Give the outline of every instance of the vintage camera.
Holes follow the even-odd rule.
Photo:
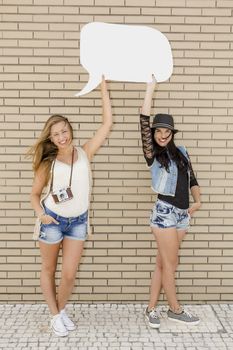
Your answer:
[[[53,192],[52,195],[53,198],[55,203],[59,204],[69,200],[73,198],[73,195],[70,187],[66,187],[68,188],[63,188]]]

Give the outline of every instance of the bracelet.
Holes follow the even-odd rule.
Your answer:
[[[38,215],[38,217],[40,220],[42,216],[46,215],[44,211],[42,213]]]

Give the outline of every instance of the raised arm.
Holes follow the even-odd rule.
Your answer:
[[[87,155],[90,161],[91,159],[100,147],[103,144],[109,133],[112,125],[112,117],[111,104],[108,90],[107,89],[107,84],[104,78],[104,76],[101,83],[101,89],[102,105],[103,111],[102,124],[93,137],[89,140],[83,145],[83,148],[87,154]]]
[[[141,110],[141,114],[145,115],[150,116],[151,112],[152,99],[154,91],[155,91],[156,83],[155,77],[153,75],[152,77],[152,81],[147,83],[146,88],[145,96],[144,99],[143,104]]]
[[[155,79],[153,75],[152,82],[147,83],[145,96],[141,110],[140,119],[141,136],[142,142],[143,153],[148,166],[152,165],[154,160],[155,152],[152,132],[150,126],[150,117],[152,100],[153,94],[156,84],[156,80]]]

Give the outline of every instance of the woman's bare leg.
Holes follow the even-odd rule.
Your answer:
[[[57,261],[60,247],[60,243],[54,244],[48,244],[41,242],[39,242],[42,261],[41,276],[40,275],[41,287],[42,291],[51,313],[55,315],[59,313],[56,299],[55,274],[57,265]]]
[[[148,306],[149,310],[157,304],[161,289],[163,285],[170,307],[175,310],[180,307],[176,296],[175,277],[175,272],[178,262],[178,252],[180,244],[185,235],[186,231],[184,230],[178,230],[178,231],[174,228],[169,229],[165,229],[153,228],[152,232],[154,233],[157,242],[158,248],[156,263],[156,267],[152,277],[151,288],[150,301]]]
[[[81,258],[83,250],[84,241],[73,240],[68,238],[63,239],[62,256],[62,268],[60,285],[59,285],[57,298],[58,302],[58,307],[59,311],[64,308],[70,296],[75,282],[76,274]]]

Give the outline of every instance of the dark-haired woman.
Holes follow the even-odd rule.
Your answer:
[[[174,134],[178,131],[174,127],[173,117],[168,114],[156,114],[153,120],[152,128],[150,125],[150,114],[152,98],[156,83],[154,76],[152,82],[148,83],[143,104],[141,111],[140,120],[142,143],[144,156],[151,173],[152,183],[152,188],[158,195],[157,200],[153,208],[150,220],[151,229],[157,244],[157,249],[156,266],[152,278],[150,290],[150,300],[145,312],[145,316],[151,328],[159,328],[160,324],[160,320],[156,307],[162,287],[163,288],[169,305],[168,316],[170,320],[188,324],[199,324],[199,318],[186,311],[180,304],[177,298],[175,280],[175,273],[178,262],[178,252],[180,244],[184,237],[189,227],[189,222],[192,215],[201,207],[200,196],[200,189],[194,174],[188,154],[184,146],[177,147],[174,142]],[[189,188],[193,199],[193,204],[189,207]]]
[[[112,123],[112,118],[110,101],[106,83],[103,78],[101,85],[101,90],[103,109],[103,117],[102,124],[93,137],[86,142],[82,147],[76,147],[73,143],[73,129],[67,118],[59,115],[53,115],[47,121],[36,143],[28,152],[33,158],[33,168],[35,175],[31,193],[31,202],[38,218],[38,223],[34,238],[39,240],[42,264],[41,275],[41,287],[51,314],[51,327],[56,336],[68,336],[68,331],[76,329],[76,325],[68,316],[65,309],[73,288],[77,270],[82,254],[84,243],[87,237],[88,221],[88,211],[90,191],[90,173],[89,162],[108,136]],[[55,276],[60,246],[62,246],[62,260],[61,279],[56,293]],[[42,197],[42,191],[47,186],[47,194]]]

